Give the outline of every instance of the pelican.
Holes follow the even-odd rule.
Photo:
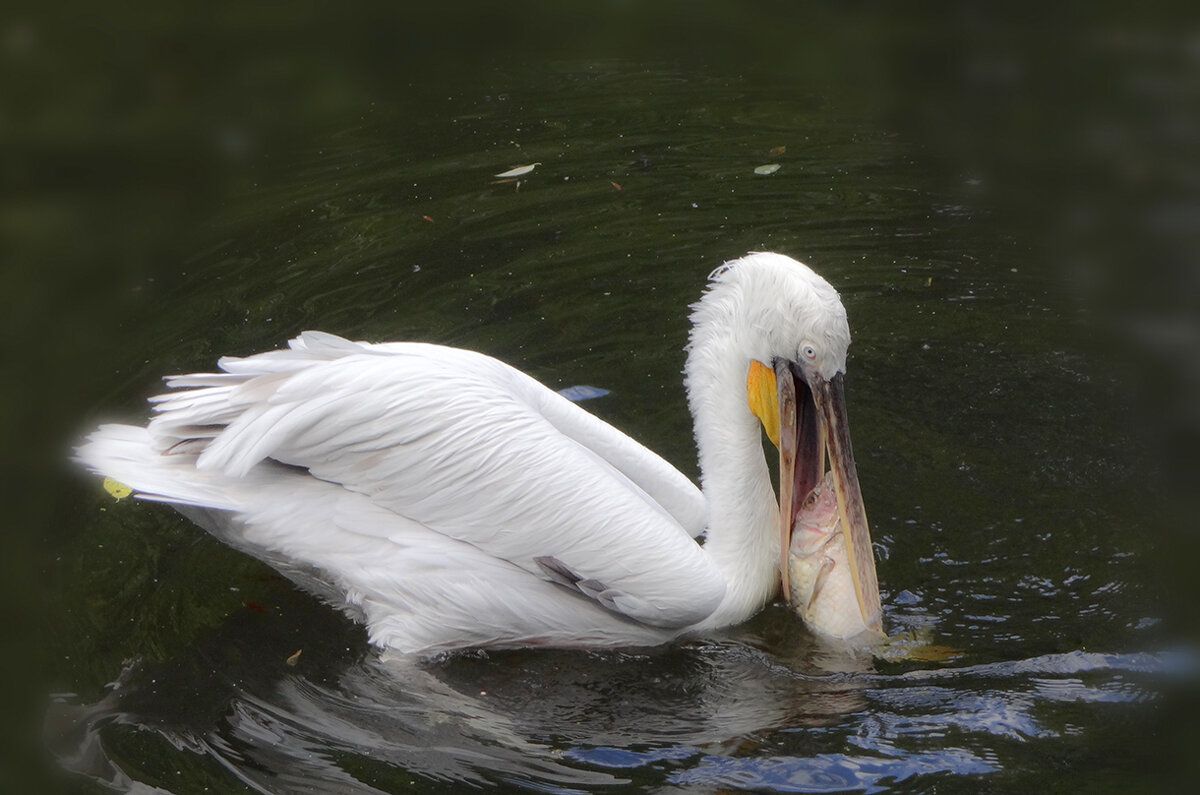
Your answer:
[[[284,349],[218,361],[220,372],[167,377],[168,393],[152,398],[154,416],[146,427],[103,424],[76,452],[88,468],[132,488],[143,499],[169,503],[223,541],[260,559],[365,624],[371,643],[399,653],[425,653],[467,647],[652,645],[741,623],[788,587],[791,530],[805,498],[830,472],[857,626],[879,629],[881,610],[870,538],[850,442],[843,385],[850,334],[844,307],[833,287],[808,267],[780,253],[753,253],[717,268],[693,310],[684,381],[695,430],[703,492],[660,457],[526,374],[482,353],[414,341],[374,344],[306,331]],[[763,429],[779,450],[780,480],[777,498],[762,442]]]

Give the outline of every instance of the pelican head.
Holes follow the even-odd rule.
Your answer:
[[[836,496],[838,515],[857,606],[865,629],[881,631],[881,607],[871,541],[851,445],[844,392],[844,378],[850,335],[845,309],[835,289],[812,269],[782,254],[754,253],[724,265],[711,274],[709,290],[695,306],[688,369],[690,397],[699,428],[719,423],[740,425],[739,435],[748,427],[758,439],[760,424],[779,451],[779,487],[768,499],[778,499],[777,523],[770,529],[778,545],[771,552],[773,587],[782,584],[784,599],[789,598],[789,553],[795,519],[806,497],[824,478],[828,466]],[[704,402],[709,390],[692,388],[707,379],[730,383],[736,378],[744,388],[739,407],[721,406],[722,421]],[[753,471],[746,479],[767,479],[764,461],[761,465],[741,462]],[[704,442],[698,430],[702,472],[707,477]],[[719,472],[724,466],[710,456],[707,464]],[[743,510],[753,512],[754,506],[742,505]],[[758,500],[767,492],[759,489]]]

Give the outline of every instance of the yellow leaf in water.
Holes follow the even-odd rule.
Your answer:
[[[515,167],[508,170],[494,175],[497,178],[513,178],[525,175],[533,171],[537,166],[541,164],[540,162]]]
[[[933,643],[933,632],[928,627],[899,633],[891,637],[887,641],[877,652],[881,658],[893,661],[948,662],[963,657],[963,650]]]
[[[773,157],[778,156],[785,153],[788,148],[784,145],[774,147],[769,150],[769,155]]]
[[[103,486],[106,491],[117,500],[124,499],[132,494],[131,488],[111,478],[106,477],[103,482]]]
[[[758,175],[769,175],[774,173],[781,168],[780,164],[766,164],[754,168],[754,173]]]
[[[296,651],[292,654],[286,659],[286,664],[291,667],[295,667],[302,652],[302,649]]]
[[[955,660],[963,656],[962,650],[944,645],[930,645],[915,647],[909,650],[906,656],[908,660],[928,662],[945,662]]]

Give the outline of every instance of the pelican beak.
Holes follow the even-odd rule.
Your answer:
[[[790,599],[789,558],[792,531],[796,514],[807,495],[824,476],[827,452],[837,497],[840,521],[856,596],[865,627],[882,630],[880,599],[872,545],[851,445],[845,400],[843,374],[839,372],[829,381],[815,371],[782,359],[774,363],[779,415],[778,447],[780,455],[780,532],[781,550],[780,567],[784,599]]]

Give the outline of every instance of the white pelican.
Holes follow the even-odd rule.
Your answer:
[[[308,331],[281,350],[219,361],[220,373],[168,377],[171,392],[151,399],[156,414],[147,426],[102,425],[76,453],[85,466],[135,489],[139,497],[173,504],[220,539],[261,559],[364,622],[374,645],[406,653],[475,646],[568,645],[647,645],[744,622],[787,586],[787,557],[794,516],[829,464],[851,577],[856,622],[878,631],[881,611],[871,545],[849,438],[842,387],[850,331],[838,293],[810,268],[782,254],[755,253],[717,268],[694,310],[685,373],[704,493],[663,459],[530,377],[481,353],[422,343],[362,343]],[[762,426],[780,449],[780,496],[776,501],[761,441]]]

